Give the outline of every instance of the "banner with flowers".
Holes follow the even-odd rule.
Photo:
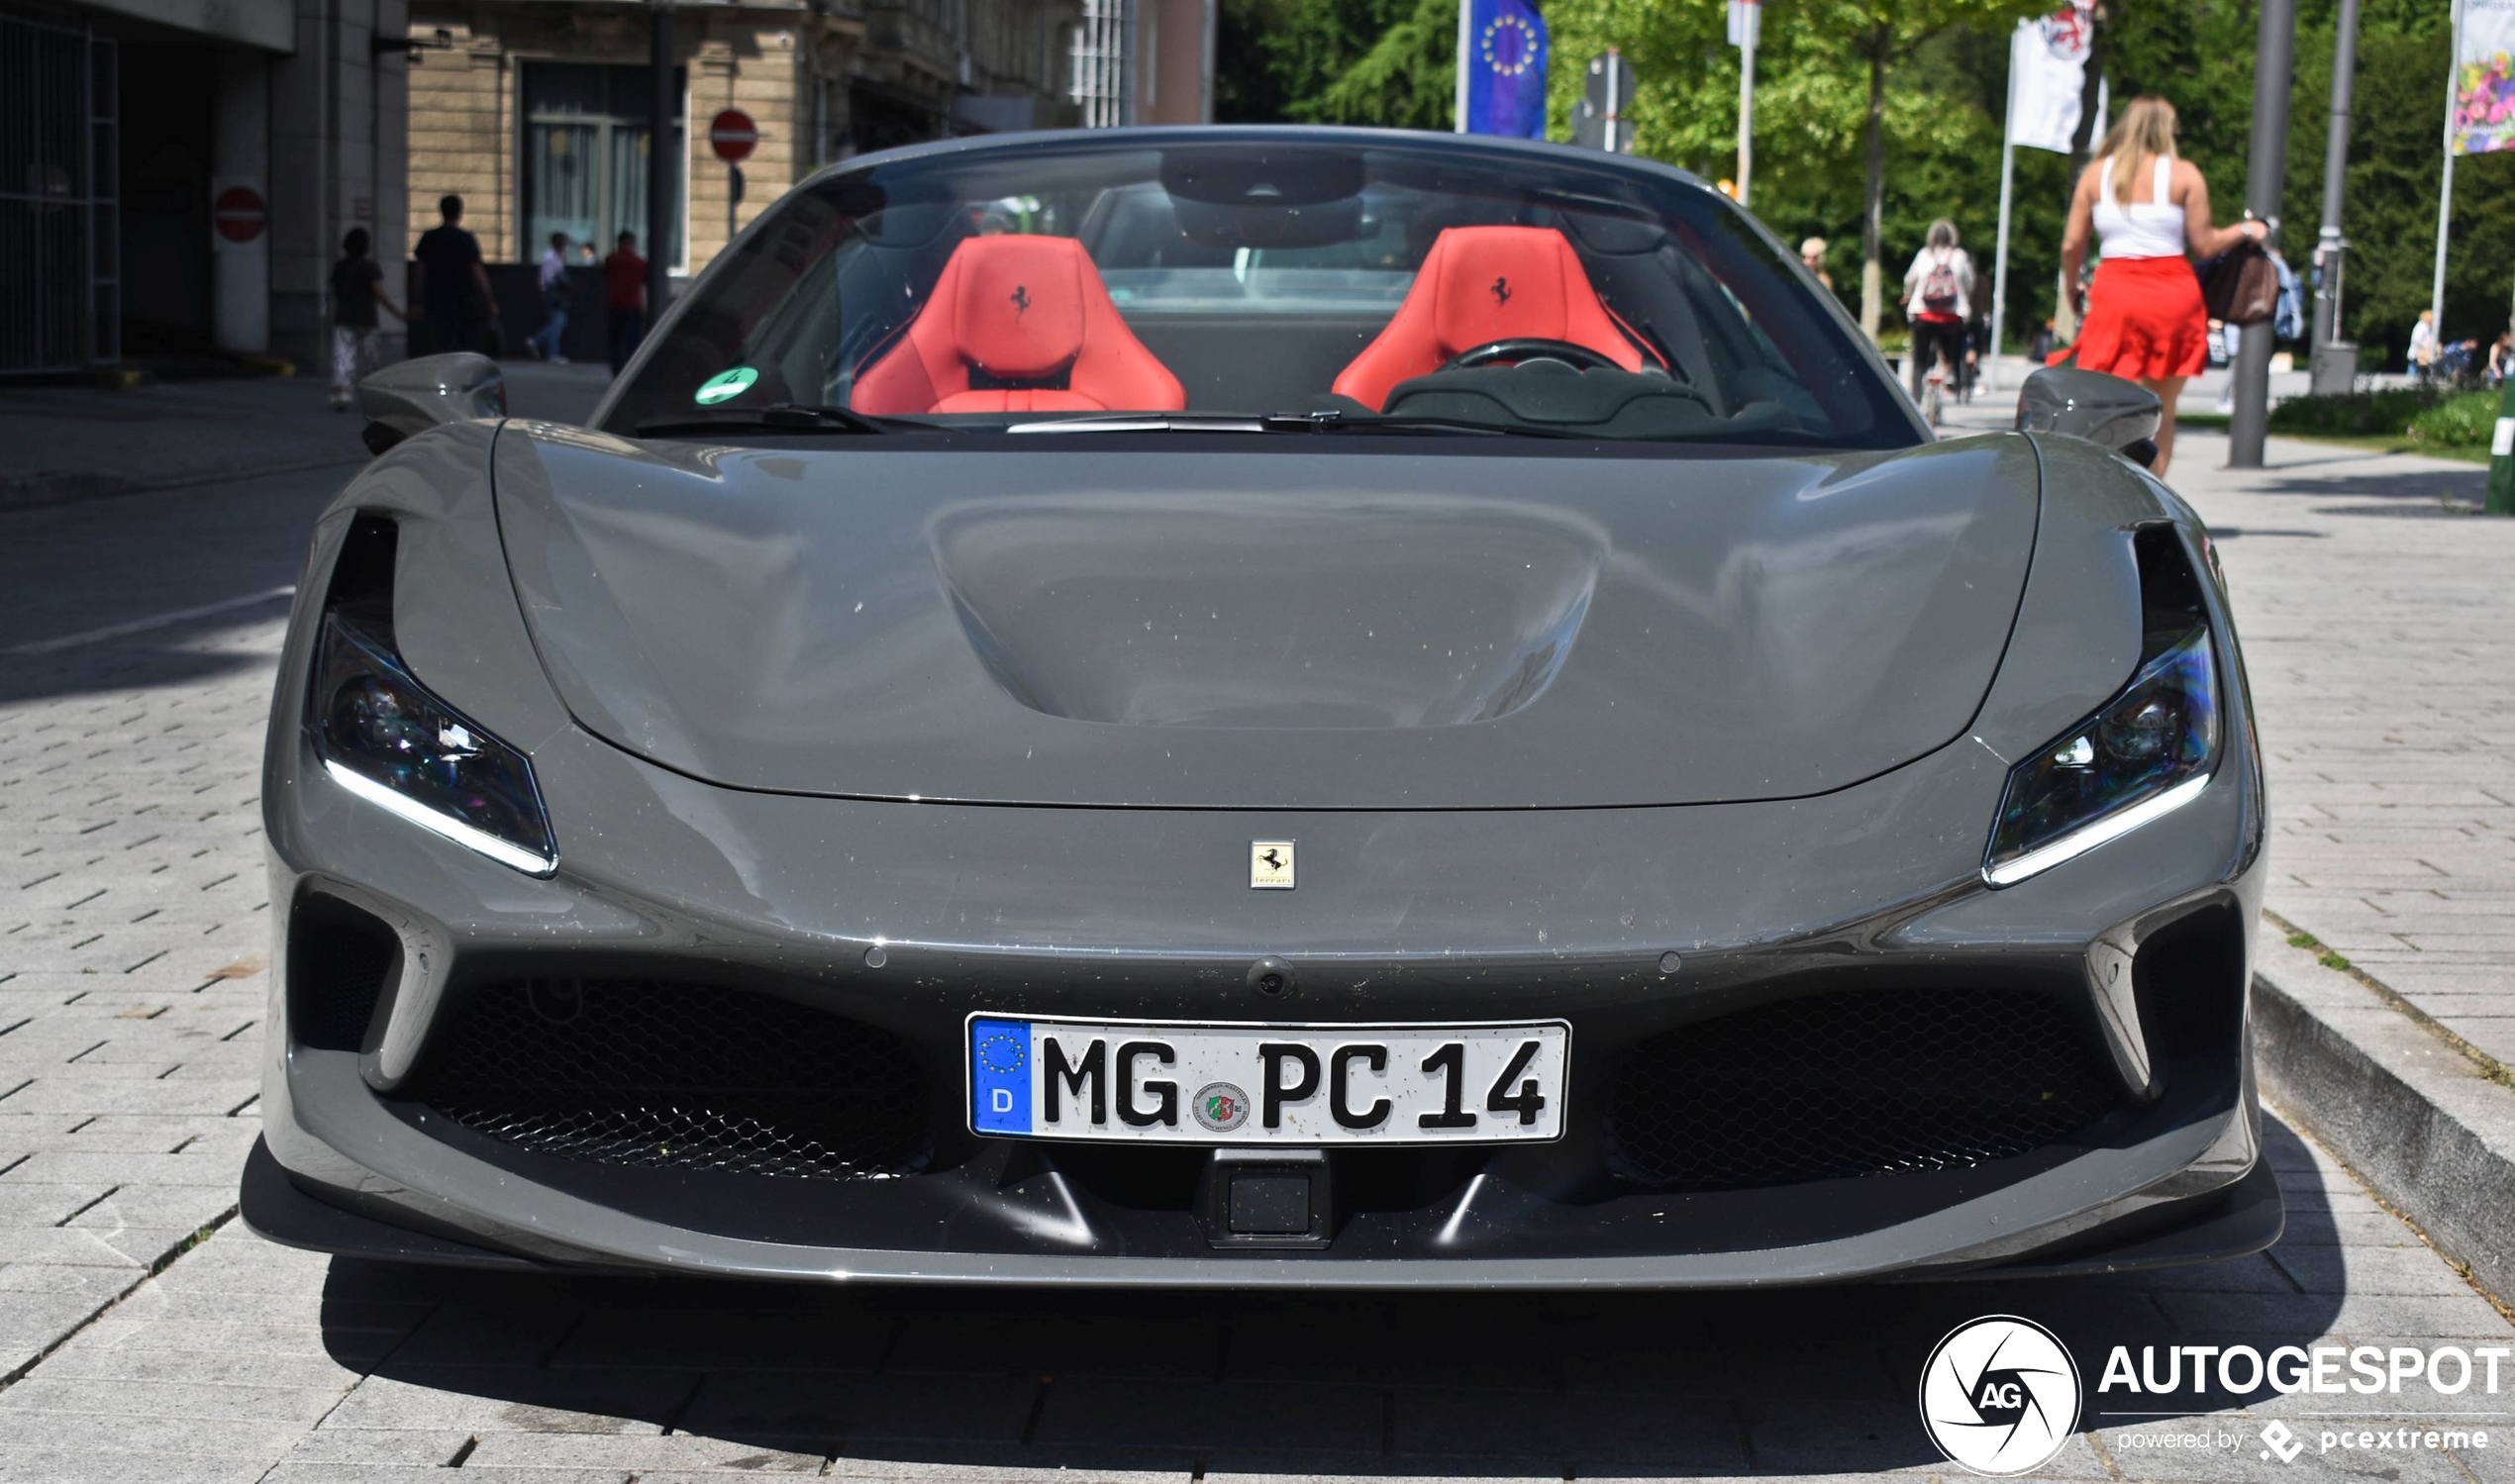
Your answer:
[[[2515,149],[2515,0],[2465,0],[2456,64],[2450,148],[2457,154],[2470,154]]]

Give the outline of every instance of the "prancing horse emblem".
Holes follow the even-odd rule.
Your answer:
[[[1251,845],[1250,885],[1252,889],[1291,890],[1295,885],[1294,857],[1296,844],[1289,841],[1252,841]]]
[[[1032,304],[1025,285],[1017,285],[1010,298],[1016,309],[1017,322]]]
[[[1498,276],[1490,287],[1490,291],[1496,299],[1497,307],[1506,304],[1511,295],[1506,276]]]

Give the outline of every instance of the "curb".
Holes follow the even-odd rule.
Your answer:
[[[2466,1270],[2471,1281],[2502,1306],[2515,1296],[2515,1093],[2491,1081],[2475,1059],[2354,976],[2320,965],[2311,952],[2288,945],[2275,920],[2266,920],[2257,958],[2253,1010],[2256,1067],[2264,1094],[2340,1156],[2383,1201],[2408,1217],[2440,1251]]]

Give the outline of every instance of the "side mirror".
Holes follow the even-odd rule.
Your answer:
[[[2085,439],[2110,448],[2147,466],[2157,452],[2153,440],[2161,421],[2162,403],[2156,394],[2127,379],[2073,367],[2049,367],[2030,374],[2021,393],[2015,425],[2020,431],[2057,433]]]
[[[407,439],[443,423],[505,416],[506,404],[502,375],[495,361],[484,355],[465,351],[419,357],[381,369],[359,383],[360,408],[368,420],[361,438],[371,452],[379,454]]]

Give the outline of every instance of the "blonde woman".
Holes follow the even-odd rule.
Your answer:
[[[2204,258],[2266,236],[2264,224],[2248,220],[2226,228],[2212,227],[2209,187],[2197,168],[2176,155],[2174,108],[2163,98],[2146,95],[2129,105],[2076,184],[2062,247],[2062,276],[2073,306],[2084,316],[2074,353],[2077,365],[2133,379],[2158,394],[2163,404],[2154,471],[2163,476],[2170,463],[2177,397],[2185,380],[2204,369],[2207,359],[2207,315],[2187,251]],[[2084,305],[2078,277],[2091,234],[2101,241],[2100,261]]]

